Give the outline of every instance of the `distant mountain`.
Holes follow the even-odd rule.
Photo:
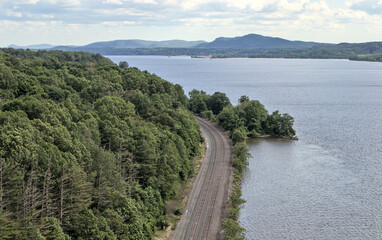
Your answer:
[[[132,40],[117,40],[113,41],[97,42],[93,43],[83,46],[85,48],[140,48],[189,48],[194,47],[200,44],[207,43],[204,41],[190,41],[178,40],[156,41],[150,41],[134,39]]]
[[[248,34],[248,35],[237,37],[232,38],[222,37],[216,38],[213,42],[200,44],[196,47],[205,48],[224,48],[245,49],[295,49],[310,48],[314,46],[322,44],[322,43],[311,42],[297,41],[292,41],[280,38],[273,37],[269,37],[256,34]]]
[[[382,42],[352,43],[329,44],[325,43],[297,41],[293,41],[276,37],[263,36],[258,34],[250,34],[232,38],[224,37],[220,37],[211,42],[199,41],[170,40],[166,41],[149,41],[136,39],[96,42],[83,46],[53,46],[48,44],[34,45],[23,47],[12,45],[8,47],[17,48],[44,49],[54,50],[75,51],[98,53],[104,55],[153,55],[176,56],[180,55],[199,56],[209,56],[215,58],[240,57],[261,58],[302,58],[325,59],[329,58],[336,59],[366,60],[373,61],[382,61]]]
[[[319,45],[324,45],[324,43],[297,41],[292,41],[280,38],[263,36],[256,34],[248,34],[248,35],[232,38],[220,37],[211,42],[199,41],[170,40],[166,41],[149,41],[136,39],[126,40],[119,40],[99,42],[92,43],[84,46],[60,46],[53,48],[58,50],[77,51],[84,51],[105,54],[131,53],[136,52],[130,49],[143,49],[139,52],[148,52],[145,49],[165,48],[172,49],[188,49],[184,52],[211,53],[210,51],[196,50],[188,50],[191,49],[216,49],[219,53],[224,49],[249,49],[254,50],[291,49],[304,49]],[[172,50],[168,53],[174,52],[179,53],[179,50]]]
[[[25,46],[21,46],[13,45],[14,44],[10,45],[9,44],[8,48],[21,49],[31,49],[35,50],[36,48],[36,50],[41,49],[50,49],[56,46],[48,44],[38,44]]]

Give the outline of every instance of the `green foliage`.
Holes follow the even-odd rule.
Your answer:
[[[244,120],[244,124],[247,128],[250,135],[255,136],[264,132],[264,131],[261,125],[266,119],[268,115],[268,113],[264,106],[258,101],[254,100],[250,100],[252,101],[245,101],[238,105],[237,110],[237,115],[238,113],[240,119]]]
[[[244,127],[244,122],[242,118],[241,120],[236,112],[236,108],[232,107],[225,107],[216,118],[219,125],[224,129],[229,131],[233,131],[234,129],[238,129],[242,127]]]
[[[56,218],[52,217],[46,217],[45,220],[42,234],[45,238],[47,240],[68,240],[71,238],[66,234],[64,233],[61,227],[59,222]]]
[[[233,165],[235,169],[240,173],[238,174],[242,174],[247,163],[247,158],[250,156],[248,152],[247,146],[245,141],[241,142],[239,142],[235,144],[233,151],[233,155],[234,161]]]
[[[77,215],[77,216],[71,219],[71,223],[69,228],[68,229],[68,233],[75,239],[107,239],[106,236],[107,236],[107,232],[105,232],[100,229],[101,225],[100,223],[99,225],[99,220],[90,209],[86,209],[82,211]]]
[[[218,53],[212,54],[212,57],[219,58],[239,57],[258,58],[295,58],[326,59],[346,59],[362,61],[382,61],[381,55],[382,47],[382,42],[368,42],[366,43],[351,43],[329,44],[322,44],[314,46],[310,48],[300,49],[276,49],[272,50],[256,49],[227,49]]]
[[[14,79],[14,75],[12,74],[11,69],[4,64],[0,64],[0,86],[5,89],[12,89],[16,87],[16,83]]]
[[[349,58],[350,60],[361,61],[369,61],[378,62],[382,62],[382,53],[374,53],[372,54],[362,54],[355,56],[353,56]]]
[[[190,98],[188,108],[193,112],[198,114],[202,112],[207,111],[207,103],[209,96],[203,91],[199,91],[195,89],[190,92],[189,93]]]
[[[278,110],[269,115],[267,118],[263,123],[266,134],[267,133],[273,136],[282,136],[293,137],[296,133],[294,129],[293,128],[294,119],[289,114],[285,114],[281,115]]]
[[[206,110],[200,113],[200,115],[201,117],[206,119],[209,120],[214,120],[214,115],[212,111],[210,110]]]
[[[3,211],[4,210],[0,209],[0,239],[15,239],[17,235],[18,237],[20,233],[18,223],[11,218],[11,213]]]
[[[216,92],[212,95],[208,95],[206,92],[193,89],[193,90],[189,92],[190,99],[189,102],[188,107],[191,111],[195,113],[200,114],[207,111],[212,111],[212,113],[216,115],[220,113],[223,109],[224,107],[228,106],[232,105],[231,104],[228,97],[227,97],[225,93]]]
[[[239,104],[246,102],[249,102],[250,100],[248,96],[244,95],[240,97],[239,100]]]
[[[190,99],[188,103],[188,109],[206,119],[215,120],[225,130],[229,131],[234,144],[243,141],[248,136],[254,137],[255,136],[267,134],[277,137],[292,137],[296,134],[293,128],[294,118],[287,114],[280,115],[278,111],[270,115],[263,105],[259,101],[251,100],[246,96],[240,97],[238,106],[232,106],[227,96],[223,93],[217,92],[212,95],[208,95],[203,91],[194,90],[189,92]]]
[[[38,51],[1,49],[0,57],[0,239],[152,239],[156,229],[163,229],[167,224],[165,201],[175,196],[182,183],[187,180],[192,171],[194,157],[199,154],[201,138],[197,122],[186,108],[187,99],[181,86],[172,84],[154,75],[131,68],[122,63],[120,67],[103,57],[96,54],[55,51]]]
[[[242,141],[247,136],[255,136],[267,134],[277,137],[292,137],[296,134],[293,128],[294,119],[288,114],[280,115],[278,111],[275,112],[271,115],[269,115],[266,109],[259,101],[251,100],[246,96],[242,96],[239,100],[239,105],[234,107],[230,106],[226,107],[218,114],[217,119],[218,124],[223,127],[223,129],[230,131],[231,138],[233,139],[234,143]]]
[[[240,127],[238,128],[234,128],[233,132],[232,130],[232,134],[231,138],[233,142],[233,144],[234,144],[245,141],[247,137],[246,131],[245,127]]]
[[[224,107],[231,105],[229,98],[227,97],[225,93],[216,92],[208,98],[207,103],[207,108],[213,112],[216,115],[220,113]]]
[[[240,188],[239,186],[235,186],[233,190],[233,192],[230,197],[230,204],[233,206],[237,207],[244,203],[245,203],[245,199],[244,201],[241,197],[242,193]],[[238,216],[234,218],[236,221]]]
[[[22,237],[24,239],[28,239],[41,240],[45,240],[47,239],[43,236],[38,228],[31,227],[27,230],[27,234]]]
[[[223,238],[228,240],[237,239],[244,239],[244,229],[239,225],[238,220],[240,214],[241,206],[246,201],[241,198],[242,192],[240,186],[242,175],[244,168],[247,164],[247,160],[250,156],[248,150],[245,140],[236,143],[233,148],[233,158],[234,176],[234,180],[233,182],[234,186],[228,202],[229,206],[230,206],[228,210],[229,217],[225,219],[221,222],[223,230]]]
[[[221,224],[224,231],[224,240],[243,240],[245,239],[244,234],[244,228],[240,227],[235,220],[228,218],[229,219],[224,219]]]
[[[119,67],[125,69],[127,69],[129,66],[127,62],[126,61],[122,61],[119,63]]]

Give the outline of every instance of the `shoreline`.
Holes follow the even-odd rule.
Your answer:
[[[273,136],[268,134],[266,135],[262,135],[246,138],[249,139],[257,139],[255,138],[264,139],[277,139],[290,140],[297,141],[299,140],[298,136],[287,137],[285,136]]]
[[[347,58],[309,58],[287,57],[255,57],[235,56],[219,57],[212,55],[201,56],[187,55],[182,54],[178,55],[170,55],[142,54],[137,54],[133,55],[129,54],[100,54],[105,57],[112,56],[143,56],[141,57],[148,56],[169,57],[189,57],[193,59],[282,59],[289,60],[287,59],[296,60],[340,60],[354,62],[366,62],[377,63],[381,63],[382,61],[372,60],[359,59]]]

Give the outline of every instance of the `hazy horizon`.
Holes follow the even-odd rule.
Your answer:
[[[133,39],[121,39],[101,40],[87,43],[79,45],[71,44],[66,44],[68,45],[62,44],[57,44],[44,42],[22,45],[15,44],[13,43],[6,46],[0,46],[1,47],[7,47],[13,45],[20,47],[32,46],[39,45],[43,45],[62,46],[83,46],[97,42],[104,42],[117,41],[132,40],[153,41],[178,41],[176,40],[183,41],[200,41],[211,42],[215,40],[216,38],[210,41],[205,40],[201,39],[195,40],[175,39],[153,40],[155,39],[143,39],[135,38]],[[309,40],[293,39],[283,38],[281,39],[283,39],[291,41],[297,41],[312,42],[316,42],[318,41]],[[240,37],[251,34],[257,34],[259,33],[248,33],[248,34],[237,36],[228,37],[226,36],[219,36],[221,37],[232,38],[236,37]],[[319,43],[328,43],[335,44],[344,43],[342,42],[317,42]],[[281,38],[278,36],[271,36],[258,34],[267,37]],[[362,42],[354,42],[348,41],[345,43],[364,43]],[[367,41],[370,42],[375,42],[373,41]]]

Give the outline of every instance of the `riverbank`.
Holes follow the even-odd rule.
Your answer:
[[[262,135],[251,137],[252,138],[257,139],[255,138],[260,138],[275,139],[279,139],[292,140],[297,141],[300,139],[296,136],[291,136],[293,137],[285,136],[273,136],[268,134],[266,135]]]
[[[226,218],[221,221],[223,232],[222,234],[224,239],[244,240],[245,238],[244,234],[245,230],[243,227],[241,227],[238,221],[240,215],[240,211],[245,200],[241,198],[242,194],[241,185],[243,172],[245,167],[248,163],[249,154],[247,145],[245,141],[236,143],[233,147],[233,162],[234,172],[232,184],[232,191],[230,191],[230,195],[228,203],[228,213]]]

